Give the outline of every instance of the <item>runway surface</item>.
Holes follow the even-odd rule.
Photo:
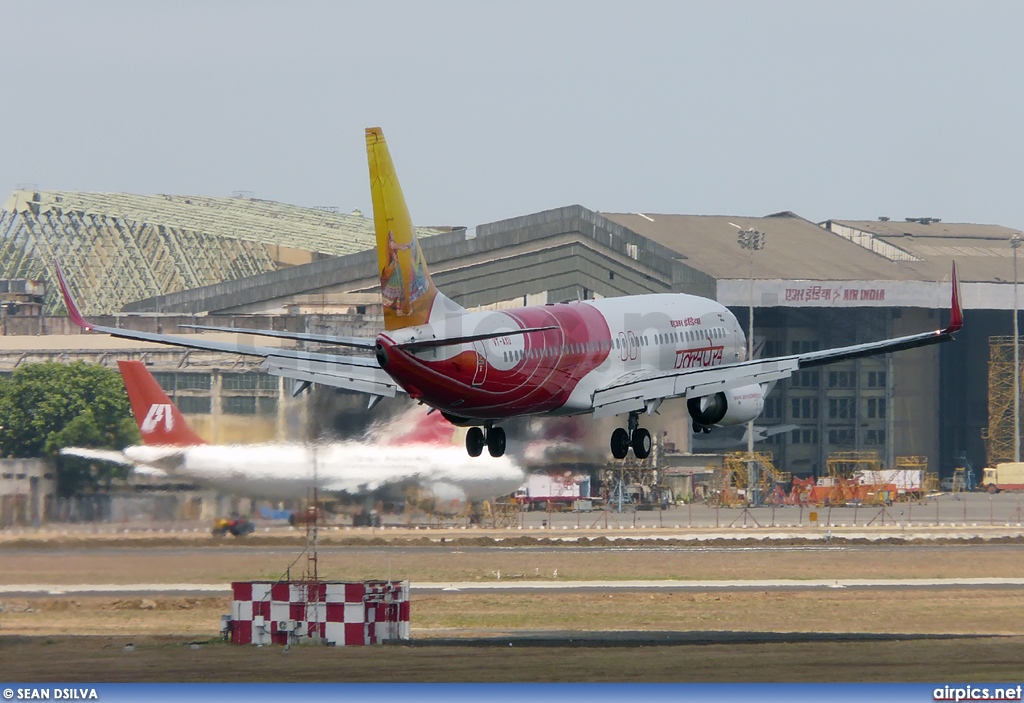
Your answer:
[[[928,579],[848,579],[826,580],[774,579],[769,580],[641,581],[553,581],[432,582],[411,582],[412,594],[461,593],[465,592],[510,593],[573,591],[601,592],[606,591],[685,591],[692,592],[711,591],[718,592],[741,591],[801,591],[834,589],[865,590],[961,589],[1024,588],[1024,578],[932,578]],[[138,583],[134,584],[93,584],[89,585],[23,584],[0,585],[0,596],[40,597],[77,595],[90,596],[231,596],[231,584]]]

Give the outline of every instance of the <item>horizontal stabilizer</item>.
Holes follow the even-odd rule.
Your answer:
[[[458,345],[516,335],[520,335],[557,329],[556,325],[542,327],[528,328],[497,332],[455,337],[440,338],[429,340],[418,340],[395,345],[405,350],[412,352],[424,349]]]
[[[247,335],[261,336],[302,341],[308,341],[362,349],[373,349],[375,345],[375,340],[370,338],[350,337],[295,332],[225,327],[182,324],[178,327],[204,331],[229,332]]]

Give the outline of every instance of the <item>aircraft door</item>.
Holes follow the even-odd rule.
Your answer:
[[[486,350],[484,341],[478,341],[473,343],[473,348],[476,354],[476,367],[472,382],[472,386],[477,387],[482,385],[486,381],[487,369]]]

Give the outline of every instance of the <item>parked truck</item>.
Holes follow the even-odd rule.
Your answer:
[[[990,493],[997,493],[1002,490],[1024,490],[1024,462],[1008,462],[998,464],[993,468],[983,468],[982,488]]]

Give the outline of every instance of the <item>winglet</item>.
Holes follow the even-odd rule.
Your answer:
[[[81,314],[70,293],[65,279],[58,261],[55,258],[54,263],[59,287],[68,312],[69,317],[74,324],[86,331],[90,331],[93,327]]]
[[[959,279],[957,275],[955,260],[952,265],[952,286],[951,303],[949,324],[943,332],[949,334],[959,331],[963,326],[963,315],[962,302]]]

